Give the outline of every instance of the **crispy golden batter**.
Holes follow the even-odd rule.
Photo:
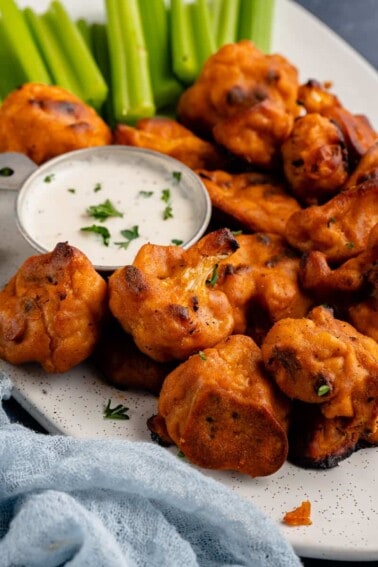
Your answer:
[[[378,343],[378,299],[375,295],[363,301],[354,304],[349,307],[348,312],[349,318],[354,327],[361,333],[373,339]]]
[[[279,103],[268,99],[243,110],[234,115],[217,122],[213,129],[213,135],[216,142],[240,158],[256,166],[266,169],[273,169],[280,165],[280,147],[290,134],[293,127],[294,117]]]
[[[286,238],[293,247],[304,252],[315,250],[323,252],[329,262],[342,262],[358,254],[365,249],[371,229],[378,223],[378,178],[369,180],[347,190],[341,192],[324,204],[319,206],[311,206],[302,211],[293,213],[286,224]]]
[[[301,84],[298,89],[298,103],[304,108],[307,113],[321,113],[330,107],[340,107],[341,104],[337,96],[331,92],[327,84],[323,84],[316,80],[311,79],[304,84]]]
[[[297,201],[287,193],[283,184],[270,175],[250,172],[237,174],[231,174],[224,171],[215,171],[197,170],[209,193],[213,206],[237,220],[246,229],[253,232],[268,232],[285,236],[286,224],[291,215],[302,209]]]
[[[107,284],[94,269],[88,258],[77,249],[65,243],[59,243],[52,252],[29,257],[0,293],[0,357],[14,364],[35,361],[40,363],[47,372],[64,372],[86,359],[92,352],[99,338],[102,320],[106,312],[107,296]]]
[[[165,380],[159,399],[157,416],[148,422],[152,430],[169,437],[183,452],[190,461],[205,468],[240,471],[253,477],[270,475],[280,468],[286,459],[288,448],[286,435],[290,405],[287,399],[278,392],[263,371],[260,350],[251,338],[242,335],[233,335],[215,346],[192,356],[176,368]]]
[[[103,331],[99,342],[96,347],[94,355],[94,360],[96,365],[101,371],[106,381],[119,389],[126,390],[138,390],[150,392],[155,395],[159,394],[163,382],[168,373],[172,371],[175,365],[171,363],[161,363],[152,359],[140,351],[136,346],[131,336],[123,331],[113,317]]]
[[[256,323],[256,313],[259,319],[263,319],[266,331],[275,322],[284,317],[303,317],[308,312],[311,302],[310,298],[302,291],[298,283],[299,265],[299,258],[282,237],[273,234],[263,233],[248,235],[240,235],[236,237],[240,247],[233,255],[219,263],[217,289],[224,291],[234,309],[235,333],[246,333],[251,334],[257,339],[257,332],[253,329]]]
[[[317,204],[326,200],[338,192],[347,180],[349,172],[348,154],[346,150],[344,137],[339,127],[329,119],[317,113],[312,113],[297,119],[290,135],[283,144],[281,149],[285,176],[289,182],[293,193],[300,201],[306,204]]]
[[[205,236],[187,251],[175,246],[144,245],[138,253],[132,265],[116,270],[109,279],[110,309],[125,330],[131,334],[140,350],[155,360],[163,362],[174,359],[183,359],[197,351],[215,344],[233,332],[234,324],[233,309],[225,293],[213,288],[212,277],[214,269],[220,260],[232,254],[239,246],[229,229],[221,229]]]
[[[348,189],[355,186],[362,184],[366,181],[375,179],[378,180],[378,142],[375,142],[367,151],[361,159],[352,174],[347,181],[346,185],[343,189]]]
[[[267,334],[262,346],[262,352],[265,365],[282,391],[291,398],[314,404],[322,404],[322,412],[327,418],[340,417],[353,417],[367,412],[369,418],[371,408],[378,402],[378,344],[370,338],[361,334],[347,322],[335,319],[329,309],[322,307],[315,307],[307,318],[297,319],[286,318],[278,321]],[[372,396],[374,403],[367,402]]]
[[[54,157],[69,151],[94,146],[106,145],[111,143],[111,130],[94,110],[94,109],[82,102],[79,98],[60,87],[36,83],[26,83],[18,89],[9,94],[0,107],[0,152],[19,152],[25,154],[38,164],[42,163]]]
[[[296,103],[298,87],[298,73],[295,67],[286,59],[278,54],[266,55],[256,48],[250,41],[243,40],[237,43],[225,45],[207,60],[196,82],[184,92],[179,101],[178,110],[179,119],[184,125],[206,138],[211,138],[213,127],[221,121],[236,116],[239,112],[244,111],[265,100],[273,101],[295,117],[300,109]]]
[[[311,517],[311,505],[310,501],[306,500],[301,503],[301,505],[285,513],[283,519],[283,523],[290,526],[303,526],[312,524]]]
[[[182,162],[189,167],[193,169],[201,168],[212,169],[218,168],[225,160],[218,149],[211,143],[203,140],[194,134],[176,121],[168,118],[160,117],[140,119],[135,128],[124,124],[117,124],[114,134],[114,142],[118,144],[135,146],[154,150],[168,155]]]

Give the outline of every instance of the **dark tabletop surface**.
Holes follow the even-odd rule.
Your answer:
[[[378,70],[378,0],[294,0],[329,26],[371,63]],[[363,565],[367,567],[378,566],[378,561],[368,562],[356,562],[332,561],[303,558],[304,567],[355,567]],[[39,431],[44,431],[27,413],[22,410],[14,400],[10,400],[4,404],[12,419],[16,419]],[[377,527],[377,538],[378,536],[378,525]]]

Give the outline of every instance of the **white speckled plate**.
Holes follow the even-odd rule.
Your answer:
[[[368,449],[356,453],[330,471],[307,471],[288,464],[270,478],[254,479],[229,473],[203,472],[227,484],[245,498],[252,501],[279,523],[284,513],[308,498],[312,504],[312,525],[308,527],[281,528],[300,556],[357,561],[378,560],[378,449]],[[93,368],[84,364],[65,375],[48,376],[33,365],[17,368],[0,361],[0,371],[10,376],[14,384],[14,397],[45,427],[52,433],[60,432],[82,437],[116,436],[133,440],[150,440],[145,420],[156,410],[156,400],[148,395],[120,392],[103,383]],[[300,68],[302,80],[313,78],[333,81],[335,91],[345,105],[354,112],[366,112],[373,124],[378,125],[378,107],[376,103],[378,80],[375,70],[341,40],[301,8],[287,0],[277,0],[274,50],[282,52]],[[0,287],[14,273],[24,259],[34,252],[17,232],[14,217],[14,193],[0,191]],[[65,3],[75,17],[84,16],[91,20],[101,19],[103,14],[103,0],[66,0]],[[113,403],[122,403],[129,407],[130,421],[114,421],[102,419],[102,410],[109,397]],[[43,10],[48,0],[22,0],[20,4],[33,6]]]

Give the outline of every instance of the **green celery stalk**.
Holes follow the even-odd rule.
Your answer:
[[[275,0],[241,0],[239,18],[238,39],[249,39],[260,49],[264,52],[269,53],[271,46],[271,41]]]
[[[239,20],[240,0],[215,0],[216,3],[213,7],[214,14],[213,15],[213,22],[216,47],[219,48],[223,45],[237,41]]]
[[[38,50],[28,27],[25,21],[23,13],[18,8],[14,0],[0,0],[0,14],[2,17],[4,34],[13,52],[17,58],[26,78],[26,81],[34,82],[51,83],[51,78],[41,55]]]
[[[83,18],[81,18],[77,20],[76,25],[81,35],[90,51],[93,52],[92,40],[91,35],[91,26],[88,22],[88,21]]]
[[[153,116],[156,109],[153,99],[152,89],[149,69],[148,56],[138,4],[138,0],[118,0],[118,14],[121,24],[121,28],[123,35],[123,44],[125,52],[125,56],[130,107],[127,118],[128,122],[135,123],[139,118]]]
[[[170,46],[170,36],[169,13],[164,0],[138,0],[139,7],[148,56],[152,90],[155,103],[157,108],[162,108],[175,105],[179,96],[183,91],[183,86],[172,73],[172,60]]]
[[[115,122],[126,122],[130,106],[126,68],[126,57],[123,40],[123,35],[120,21],[118,15],[118,0],[105,0],[106,12],[106,27],[109,51],[110,68],[111,76],[111,96]]]
[[[46,65],[50,73],[54,83],[66,89],[77,96],[82,98],[82,94],[77,80],[73,73],[70,63],[66,58],[60,47],[55,34],[48,21],[45,14],[37,14],[32,8],[28,7],[24,9],[25,19],[30,29],[36,44],[44,56]]]
[[[192,5],[192,17],[193,35],[196,39],[195,44],[195,48],[197,52],[197,75],[199,74],[205,61],[213,54],[216,48],[215,36],[214,36],[211,24],[210,13],[207,0],[196,0]]]
[[[75,24],[62,4],[59,0],[52,0],[48,11],[46,15],[50,20],[64,52],[71,65],[82,92],[82,99],[89,104],[93,105],[98,110],[105,100],[108,92],[108,87],[89,49]]]
[[[25,74],[21,66],[17,57],[14,53],[11,45],[9,44],[8,39],[4,31],[4,23],[1,17],[0,20],[0,78],[1,76],[0,85],[0,98],[3,99],[12,91],[24,83],[26,80]]]
[[[191,84],[196,78],[198,74],[198,64],[193,35],[192,18],[190,12],[191,6],[184,0],[171,0],[171,37],[173,65],[173,70],[178,79],[187,84]]]
[[[90,27],[90,43],[92,47],[92,52],[100,70],[108,85],[111,84],[110,62],[108,40],[107,36],[106,25],[101,23],[93,23]],[[109,125],[114,126],[114,117],[111,94],[110,91],[101,109],[101,114],[108,123]]]

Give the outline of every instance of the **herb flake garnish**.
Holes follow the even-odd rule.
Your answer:
[[[177,457],[183,459],[187,458],[186,457],[183,451],[180,449],[177,453]]]
[[[349,249],[353,249],[355,246],[356,245],[352,242],[348,242],[347,241],[346,246]]]
[[[161,195],[161,200],[166,203],[168,203],[170,199],[170,189],[163,189]]]
[[[198,354],[201,359],[201,360],[206,361],[207,359],[207,358],[204,352],[200,350],[198,353]]]
[[[46,183],[49,183],[54,179],[55,175],[55,174],[51,173],[53,174],[46,175],[44,179],[45,184]]]
[[[107,419],[111,419],[128,420],[130,419],[130,416],[126,412],[130,409],[120,404],[119,404],[113,408],[111,408],[111,399],[109,399],[107,404],[104,410],[103,417]]]
[[[326,384],[320,385],[317,391],[317,395],[320,397],[321,397],[329,393],[330,391],[330,386]]]
[[[206,284],[212,286],[210,287],[214,287],[217,281],[219,276],[218,273],[218,264],[215,264],[213,269],[211,277],[206,280]]]
[[[106,246],[110,245],[109,244],[110,238],[110,234],[109,230],[105,227],[97,225],[93,225],[89,226],[80,228],[81,231],[94,232],[92,233],[98,234],[102,237],[103,243]]]
[[[106,220],[110,217],[123,217],[123,213],[117,210],[109,199],[107,199],[101,204],[88,207],[86,211],[88,215],[103,223]]]
[[[181,182],[182,172],[177,171],[173,171],[172,174],[173,179],[177,182]]]
[[[172,238],[171,243],[177,246],[181,246],[179,245],[183,244],[183,240],[177,239],[173,239]]]
[[[100,191],[102,188],[102,187],[101,183],[97,182],[99,183],[96,183],[94,188],[93,191],[96,192]]]
[[[152,196],[154,192],[152,191],[150,191],[140,190],[138,194],[143,197],[146,198],[148,198]]]
[[[166,220],[170,218],[173,218],[173,214],[172,207],[171,205],[167,205],[163,212],[163,220]]]
[[[74,194],[75,192],[76,194],[76,189],[74,188],[68,188],[67,191]]]
[[[0,169],[0,176],[3,177],[9,177],[13,175],[14,174],[14,170],[11,168],[6,166]]]
[[[125,241],[115,242],[115,245],[119,246],[120,248],[127,249],[131,241],[139,237],[139,229],[138,225],[134,225],[131,229],[127,229],[120,231],[121,235],[125,238]]]

